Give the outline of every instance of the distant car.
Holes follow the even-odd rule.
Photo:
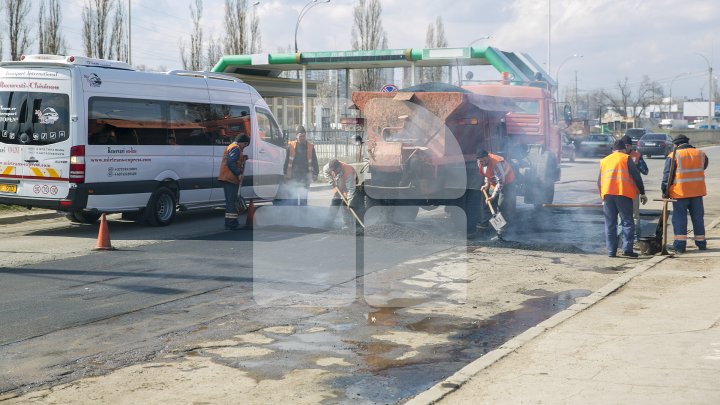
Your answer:
[[[567,158],[571,162],[575,162],[576,151],[576,147],[573,140],[571,140],[566,134],[562,134],[562,144],[561,146],[562,158]]]
[[[642,155],[644,155],[649,158],[654,155],[658,155],[667,156],[673,149],[673,140],[669,135],[662,133],[648,133],[643,135],[639,142],[637,150]]]
[[[633,149],[637,149],[638,143],[641,137],[647,133],[648,133],[648,130],[644,128],[631,128],[626,130],[624,135],[628,136],[632,139]]]
[[[613,136],[606,134],[592,134],[580,143],[577,152],[581,156],[593,156],[598,155],[605,156],[611,153],[615,139]]]

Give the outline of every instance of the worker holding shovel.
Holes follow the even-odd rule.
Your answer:
[[[509,163],[505,161],[503,157],[489,153],[483,149],[479,149],[476,156],[479,173],[484,179],[484,183],[481,189],[486,198],[483,208],[483,218],[489,218],[488,209],[493,213],[493,217],[498,218],[506,218],[512,218],[515,213],[516,202],[515,179],[515,175],[512,168]],[[499,238],[502,234],[503,226],[493,226],[498,233]],[[497,209],[492,208],[494,203]],[[488,190],[492,191],[488,196]],[[498,211],[497,215],[494,211]]]
[[[362,205],[362,193],[356,185],[358,179],[355,169],[350,165],[333,158],[323,168],[324,175],[333,187],[333,195],[330,213],[327,222],[327,226],[331,229],[340,206],[346,206],[352,217],[343,212],[343,229],[348,229],[353,217],[363,228],[364,225],[358,213]]]

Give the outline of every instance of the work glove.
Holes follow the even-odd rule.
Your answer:
[[[648,200],[645,194],[641,194],[640,197],[640,201],[642,205],[644,205],[646,204]]]

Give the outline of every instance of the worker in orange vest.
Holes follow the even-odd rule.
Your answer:
[[[673,141],[677,151],[668,155],[665,163],[661,188],[664,196],[678,200],[673,203],[672,218],[674,237],[673,246],[676,252],[681,253],[686,252],[687,236],[687,220],[688,210],[692,221],[695,244],[699,250],[707,250],[707,244],[705,236],[703,196],[707,195],[705,180],[705,171],[709,162],[708,158],[702,150],[697,149],[689,144],[689,138],[681,133]],[[675,165],[674,177],[670,178],[670,168]]]
[[[323,174],[333,188],[333,196],[331,202],[331,208],[327,222],[327,227],[332,228],[337,212],[342,205],[354,210],[356,214],[360,217],[364,214],[363,210],[364,202],[364,193],[361,186],[357,186],[358,178],[355,170],[351,165],[332,158],[323,168]],[[343,229],[348,229],[353,220],[352,215],[344,211],[343,216]]]
[[[635,226],[633,219],[633,199],[639,194],[639,200],[644,205],[647,201],[645,194],[644,185],[639,170],[627,153],[625,143],[621,140],[617,140],[614,144],[612,153],[601,160],[598,181],[598,186],[603,204],[603,208],[605,227],[606,246],[608,257],[616,257],[618,244],[617,229],[617,219],[619,214],[622,230],[622,250],[621,255],[625,257],[637,258],[638,254],[633,251],[634,230]]]
[[[307,198],[310,185],[317,177],[319,172],[319,167],[316,152],[313,144],[308,142],[306,138],[306,129],[302,126],[298,126],[296,130],[296,140],[288,142],[288,147],[284,166],[285,180],[283,187],[283,198],[287,199],[288,205],[298,205],[303,206],[307,205]]]
[[[633,149],[633,145],[631,137],[625,134],[621,139],[626,145],[626,151],[635,164],[642,175],[646,175],[649,173],[649,169],[641,154],[635,149]],[[633,215],[635,226],[635,241],[639,241],[641,236],[639,205],[639,199],[637,195],[633,200]]]
[[[250,141],[248,135],[243,134],[237,136],[231,144],[226,148],[220,167],[218,179],[223,187],[225,199],[225,230],[235,230],[239,229],[238,216],[239,218],[238,200],[241,184],[243,177],[245,161],[243,153],[244,148],[249,145]]]
[[[481,191],[485,190],[490,192],[488,198],[483,206],[483,218],[489,218],[489,214],[488,205],[495,204],[508,222],[515,214],[516,202],[515,175],[511,166],[503,157],[489,153],[483,149],[479,149],[476,156],[479,175],[484,179],[484,183],[481,187]]]

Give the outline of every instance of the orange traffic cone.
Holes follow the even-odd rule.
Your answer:
[[[255,212],[254,201],[250,200],[247,210],[247,214],[245,226],[247,228],[252,228],[254,223],[254,218]]]
[[[115,250],[111,245],[108,227],[106,219],[106,213],[102,213],[98,236],[97,242],[96,246],[94,250]]]

